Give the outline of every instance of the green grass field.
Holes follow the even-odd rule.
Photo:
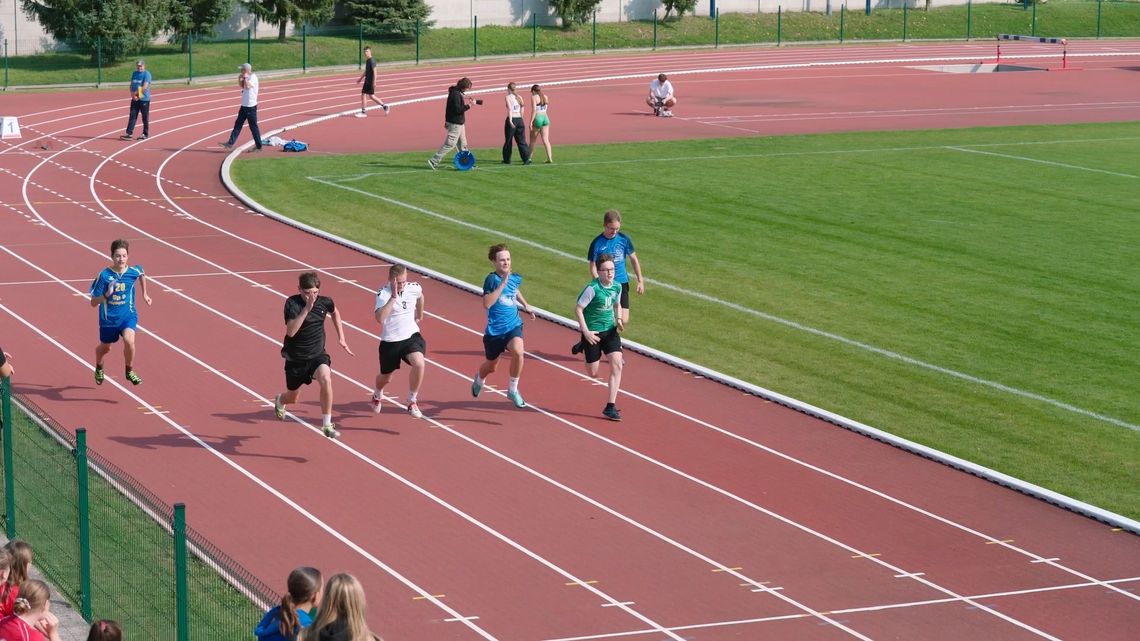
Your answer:
[[[1140,355],[1140,227],[1136,222],[1140,123],[824,135],[557,147],[557,164],[501,167],[495,149],[475,150],[483,162],[475,172],[429,171],[425,153],[244,159],[235,164],[235,178],[246,193],[282,214],[476,284],[487,271],[486,246],[508,238],[517,270],[528,278],[527,300],[563,316],[572,316],[574,298],[587,273],[583,255],[607,208],[621,209],[649,281],[646,296],[634,299],[628,338],[1135,519],[1140,516],[1140,412],[1136,373]],[[724,302],[697,300],[692,291]]]

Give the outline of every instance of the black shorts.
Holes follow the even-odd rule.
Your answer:
[[[426,354],[426,342],[418,331],[407,339],[400,341],[387,342],[381,341],[378,349],[381,374],[389,374],[399,369],[401,360],[410,364],[408,356],[413,353]]]
[[[362,93],[369,96],[374,95],[375,91],[375,87],[374,82],[367,81],[363,84]]]
[[[627,310],[629,309],[630,293],[630,283],[628,282],[621,283],[620,304],[622,308]]]
[[[598,333],[599,342],[592,345],[587,342],[584,336],[582,339],[583,351],[586,363],[593,363],[599,361],[603,353],[608,355],[614,352],[618,352],[622,351],[621,339],[616,327]]]
[[[521,324],[515,328],[501,335],[483,335],[483,341],[486,359],[490,361],[495,360],[505,351],[511,340],[516,337],[523,338],[523,325]]]
[[[314,374],[321,365],[327,365],[331,367],[331,357],[326,353],[307,361],[295,361],[285,360],[285,368],[286,387],[290,392],[298,389],[303,385],[307,385],[312,382]]]

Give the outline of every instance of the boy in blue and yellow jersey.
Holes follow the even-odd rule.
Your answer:
[[[122,337],[124,344],[125,376],[135,386],[143,381],[132,369],[135,352],[135,330],[138,320],[135,292],[136,283],[140,285],[144,301],[149,305],[153,302],[147,293],[147,281],[141,265],[128,266],[129,241],[119,238],[111,243],[112,265],[103,269],[94,280],[89,289],[91,307],[99,307],[99,326],[100,342],[96,349],[95,382],[100,385],[104,382],[103,360],[115,342]]]

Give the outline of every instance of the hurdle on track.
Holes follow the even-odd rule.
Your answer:
[[[1059,37],[1044,37],[1013,34],[1000,34],[995,38],[997,39],[996,52],[996,63],[1000,64],[1001,60],[1001,41],[1019,41],[1046,44],[1058,44],[1062,46],[1062,64],[1060,68],[1049,69],[1055,71],[1080,70],[1079,68],[1067,66],[1067,39]]]

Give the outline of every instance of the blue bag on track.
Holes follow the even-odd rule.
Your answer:
[[[302,152],[307,150],[308,146],[306,143],[294,139],[282,145],[283,151],[290,152]]]

